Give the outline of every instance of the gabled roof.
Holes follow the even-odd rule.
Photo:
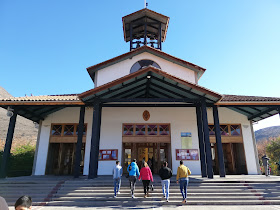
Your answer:
[[[208,103],[212,103],[216,102],[222,98],[222,95],[198,85],[174,76],[152,66],[149,66],[138,71],[130,74],[123,77],[80,94],[79,96],[84,102],[88,102],[96,98],[125,98],[129,96],[130,98],[141,97],[147,97],[148,95],[152,95],[152,97],[163,98],[178,98],[183,99],[188,98],[191,100],[198,100],[204,97]]]
[[[127,59],[142,53],[147,52],[157,56],[181,66],[191,69],[197,72],[198,74],[198,78],[200,78],[205,71],[206,71],[206,69],[194,64],[181,59],[173,56],[162,51],[145,45],[136,49],[121,55],[108,60],[92,66],[88,67],[87,70],[89,74],[93,81],[94,81],[94,76],[96,71],[100,70],[107,67],[120,62]]]

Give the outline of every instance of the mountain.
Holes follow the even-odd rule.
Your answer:
[[[273,127],[269,127],[262,129],[261,129],[255,132],[255,137],[257,142],[258,142],[264,139],[269,139],[271,137],[279,137],[280,135],[280,126],[271,126]]]
[[[20,116],[17,116],[17,117],[14,136],[13,147],[16,145],[21,144],[26,144],[28,143],[35,144],[36,142],[37,137],[38,129],[36,129],[33,122],[24,118]],[[6,115],[7,113],[6,109],[0,108],[0,149],[2,148],[6,140],[6,137],[10,118]],[[4,88],[0,86],[0,98],[8,98],[13,96],[7,92]]]

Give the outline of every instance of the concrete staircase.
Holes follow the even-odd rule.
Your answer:
[[[101,176],[96,179],[89,180],[84,177],[77,179],[70,177],[40,177],[20,179],[10,179],[0,180],[0,195],[5,198],[9,205],[13,205],[17,198],[24,194],[30,195],[33,199],[35,205],[44,206],[66,206],[85,207],[90,206],[94,207],[115,206],[137,206],[148,205],[152,206],[171,205],[181,205],[182,199],[179,188],[175,181],[175,177],[171,178],[170,197],[168,204],[162,197],[160,178],[156,176],[154,184],[155,190],[150,193],[150,197],[146,198],[143,197],[143,189],[142,182],[137,181],[135,195],[135,199],[131,198],[128,180],[123,176],[120,193],[117,198],[113,198],[113,184],[111,176]],[[276,177],[272,179],[261,176],[257,176],[258,178],[251,179],[233,178],[215,178],[211,180],[207,179],[195,178],[191,178],[188,190],[188,198],[187,205],[280,205],[280,178]]]

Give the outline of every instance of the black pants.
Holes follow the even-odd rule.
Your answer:
[[[137,178],[136,180],[136,176],[129,176],[129,180],[130,184],[131,194],[134,195],[135,186]]]
[[[144,194],[146,195],[149,190],[149,188],[150,180],[142,180],[144,189]]]

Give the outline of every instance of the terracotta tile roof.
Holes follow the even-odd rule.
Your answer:
[[[280,100],[280,98],[274,97],[268,97],[252,96],[235,95],[223,95],[223,97],[221,101],[219,102],[279,102]]]
[[[9,102],[16,102],[35,101],[39,102],[46,101],[80,101],[77,94],[67,94],[63,95],[49,95],[33,96],[15,97],[4,98],[0,98],[0,101],[5,102],[11,101]]]

